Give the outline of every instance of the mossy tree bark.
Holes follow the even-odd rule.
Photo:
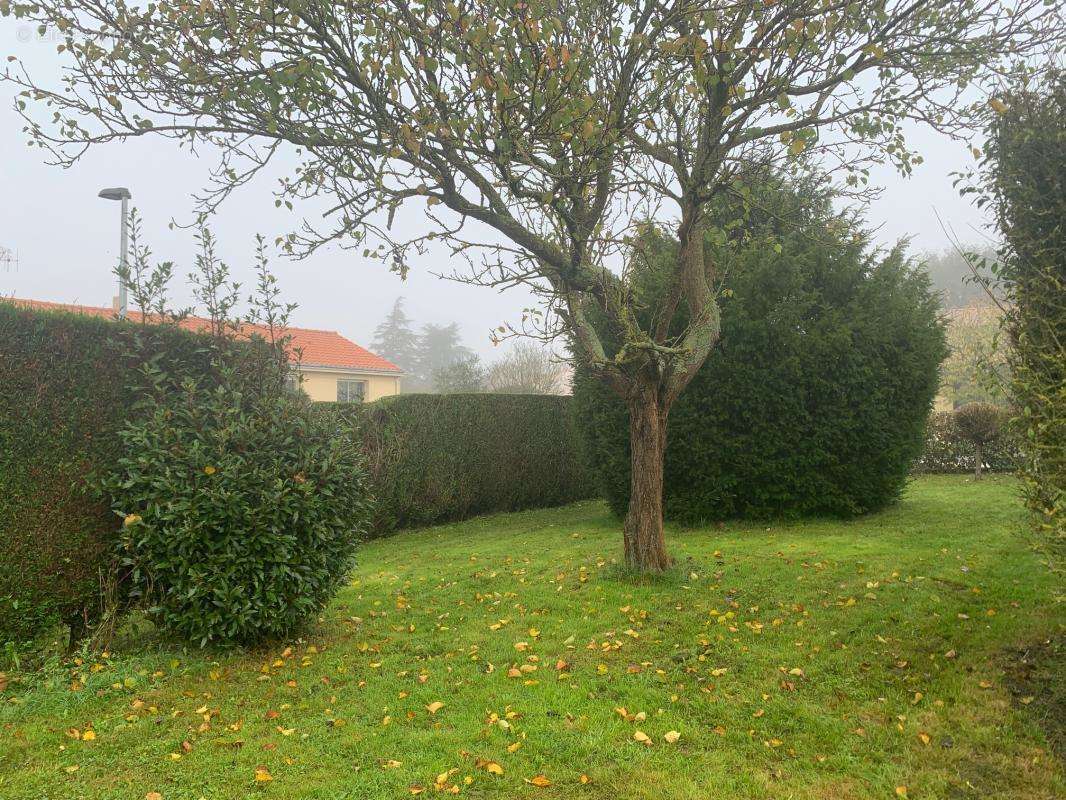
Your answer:
[[[637,349],[628,365],[630,369],[621,382],[630,420],[631,485],[629,504],[623,526],[625,559],[628,567],[640,572],[661,572],[670,566],[671,560],[666,550],[663,526],[664,463],[669,410],[702,366],[718,341],[720,330],[720,314],[714,291],[714,265],[707,259],[704,249],[705,222],[697,206],[686,209],[679,227],[679,261],[672,298],[653,335],[652,343]],[[687,309],[688,319],[681,334],[672,339],[671,321],[682,302]]]
[[[624,522],[624,553],[627,566],[637,571],[661,572],[670,566],[671,560],[666,550],[663,526],[663,490],[664,462],[668,409],[661,404],[655,392],[646,389],[635,393],[629,404],[631,459],[631,489],[629,506]]]

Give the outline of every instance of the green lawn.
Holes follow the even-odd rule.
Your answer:
[[[620,534],[601,503],[498,516],[403,534],[365,546],[355,578],[305,639],[252,655],[185,652],[150,639],[123,644],[110,654],[10,679],[0,710],[0,797],[31,800],[181,798],[390,798],[449,791],[476,798],[914,798],[1054,798],[1066,794],[1066,772],[1054,749],[1063,710],[1052,689],[1019,676],[1017,651],[1063,635],[1062,590],[1024,541],[1022,513],[1009,481],[936,477],[914,482],[897,508],[864,519],[668,531],[669,546],[680,562],[676,575],[641,583],[619,569]]]

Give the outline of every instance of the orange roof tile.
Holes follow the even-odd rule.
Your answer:
[[[359,371],[402,373],[401,369],[394,364],[347,339],[335,331],[290,327],[283,332],[290,337],[290,346],[299,359],[301,366],[330,368]],[[111,319],[117,318],[116,311],[111,308],[13,298],[2,298],[19,306],[32,309],[64,311]],[[188,330],[202,332],[208,328],[210,321],[199,317],[188,317],[181,321],[180,326]],[[139,322],[143,319],[139,311],[130,310],[127,317],[134,322]],[[260,326],[246,325],[249,334],[266,330]]]

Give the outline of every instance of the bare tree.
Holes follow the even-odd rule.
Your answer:
[[[331,241],[359,248],[405,275],[411,257],[437,239],[468,264],[450,277],[495,288],[525,283],[544,299],[501,335],[568,336],[574,357],[625,399],[631,419],[632,493],[624,528],[625,559],[634,569],[658,571],[669,565],[662,529],[662,468],[668,410],[718,342],[717,270],[706,258],[702,242],[743,222],[711,218],[707,204],[720,192],[748,198],[744,167],[754,161],[799,170],[816,163],[862,197],[871,164],[888,161],[907,173],[919,159],[907,145],[900,125],[913,119],[962,137],[968,121],[967,87],[998,75],[1057,36],[1058,9],[1039,0],[532,0],[290,0],[237,0],[129,5],[123,0],[0,0],[0,10],[63,33],[64,86],[42,86],[16,61],[4,76],[24,91],[17,100],[33,142],[67,165],[94,144],[150,135],[170,137],[191,148],[210,143],[223,154],[213,180],[199,200],[205,213],[258,174],[284,146],[300,154],[300,167],[282,183],[277,203],[324,194],[334,197],[327,228],[305,224],[285,242],[300,257]],[[640,219],[676,217],[679,254],[662,303],[643,327],[628,270]],[[427,226],[415,236],[402,236],[391,226],[396,210],[410,202],[424,207]],[[589,320],[593,308],[607,320],[609,338]],[[53,121],[37,122],[38,107]]]
[[[520,340],[515,342],[510,351],[490,368],[487,379],[487,387],[489,392],[516,394],[563,394],[565,373],[563,365],[547,350],[534,342]]]

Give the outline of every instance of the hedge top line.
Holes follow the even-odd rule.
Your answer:
[[[290,356],[299,366],[349,369],[393,375],[404,375],[403,370],[391,362],[344,337],[337,331],[288,326],[281,330],[281,335],[287,337]],[[26,299],[2,298],[6,302],[24,310],[73,313],[118,322],[117,312],[111,308]],[[182,329],[195,333],[204,333],[210,330],[210,321],[202,317],[188,316],[177,322]],[[242,338],[267,337],[270,331],[264,326],[243,322],[238,333]],[[127,315],[128,321],[138,324],[145,323],[145,318],[140,311],[130,310]],[[154,324],[160,321],[149,314],[146,323]]]

